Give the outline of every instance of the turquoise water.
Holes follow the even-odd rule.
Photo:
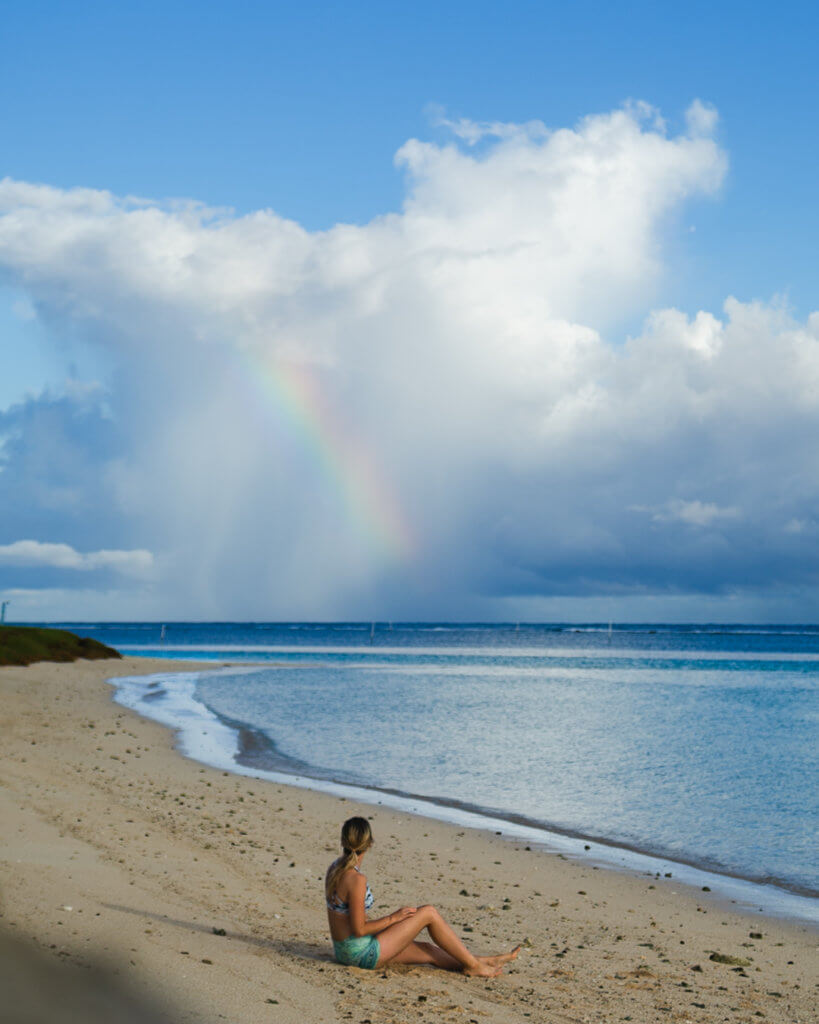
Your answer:
[[[458,804],[550,829],[589,837],[816,897],[819,892],[816,840],[819,835],[819,631],[814,627],[637,627],[609,632],[605,627],[489,627],[321,625],[170,625],[160,646],[157,628],[124,624],[85,631],[128,652],[265,663],[237,672],[204,674],[196,680],[193,697],[235,731],[242,726],[246,763]],[[173,717],[174,684],[169,676],[149,696]]]

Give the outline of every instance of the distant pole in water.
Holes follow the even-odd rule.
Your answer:
[[[370,644],[373,644],[374,640],[375,628],[375,624],[373,621],[371,624],[370,638],[369,639]]]
[[[166,640],[166,625],[163,624],[161,627],[160,638],[160,644],[164,644]]]
[[[611,644],[612,640],[612,636],[613,624],[611,620],[609,621],[608,632],[608,643]]]
[[[5,624],[5,619],[6,607],[12,602],[9,600],[4,600],[0,606],[0,625]]]

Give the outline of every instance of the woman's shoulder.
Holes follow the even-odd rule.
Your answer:
[[[364,875],[354,867],[350,867],[343,872],[338,881],[341,888],[347,893],[355,892],[359,886],[366,887],[366,879]]]
[[[366,878],[355,866],[350,866],[343,871],[337,878],[337,884],[343,881],[349,884],[354,884],[356,880],[360,878],[366,883]],[[330,865],[327,870],[325,877],[329,877],[330,874],[338,864],[341,858],[336,858]]]

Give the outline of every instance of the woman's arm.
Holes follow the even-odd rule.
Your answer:
[[[374,920],[367,920],[364,908],[364,901],[366,893],[366,878],[357,873],[350,883],[348,901],[351,932],[353,936],[360,937],[375,934],[396,923],[416,913],[416,907],[404,907],[390,915]]]

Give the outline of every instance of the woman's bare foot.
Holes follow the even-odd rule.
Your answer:
[[[517,958],[522,946],[518,945],[511,951],[500,955],[480,956],[476,958],[491,966],[501,966]]]
[[[493,965],[484,962],[481,958],[476,958],[477,962],[475,968],[464,968],[463,973],[468,976],[473,977],[493,978],[499,976],[502,972],[502,967]]]

